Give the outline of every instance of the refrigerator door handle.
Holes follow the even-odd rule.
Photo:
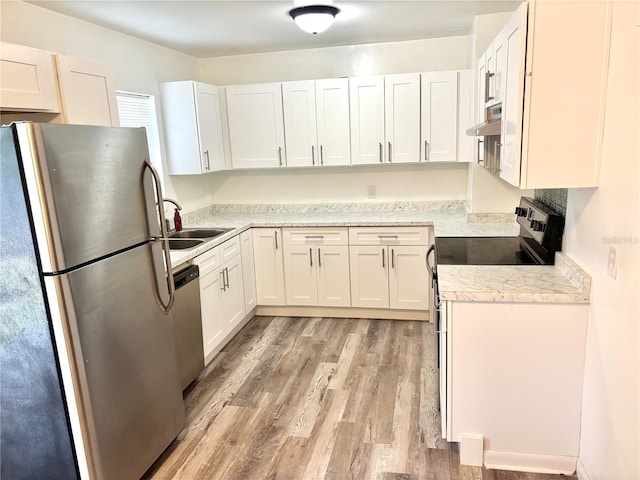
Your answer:
[[[163,242],[162,249],[163,247],[164,258],[167,274],[167,286],[169,294],[168,304],[164,304],[159,294],[159,287],[154,289],[156,300],[161,310],[165,314],[169,313],[175,301],[175,291],[174,280],[171,265],[169,242],[168,233],[166,227],[166,221],[162,204],[162,195],[160,178],[158,173],[148,159],[145,159],[145,168],[148,168],[153,176],[156,195],[159,200],[158,208],[161,232],[161,239],[158,239]]]

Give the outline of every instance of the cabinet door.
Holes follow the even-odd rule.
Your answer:
[[[421,99],[422,133],[422,140],[421,144],[423,151],[422,160],[433,162],[451,162],[457,160],[458,126],[458,71],[445,71],[422,74],[422,95]]]
[[[390,265],[389,276],[389,304],[390,308],[417,310],[429,310],[429,276],[425,266],[425,257],[428,246],[396,246],[389,248]]]
[[[485,55],[483,54],[478,60],[476,73],[477,75],[476,107],[476,123],[480,123],[486,120],[485,110],[486,94],[486,66]]]
[[[384,112],[384,77],[379,75],[374,77],[358,77],[349,79],[349,90],[351,130],[351,163],[355,165],[384,163],[385,159]]]
[[[244,293],[245,309],[245,313],[248,313],[256,307],[256,295],[255,272],[253,246],[253,237],[251,229],[240,234],[243,275]]]
[[[284,251],[284,265],[286,285],[286,299],[287,305],[318,305],[317,270],[317,264],[315,248],[310,246],[286,245]]]
[[[222,316],[225,327],[225,335],[229,333],[241,322],[245,315],[241,255],[238,255],[228,262],[219,270],[223,272],[224,283],[222,293]]]
[[[353,307],[389,308],[389,296],[387,276],[388,266],[387,247],[371,246],[349,246],[351,291],[351,301]]]
[[[485,74],[485,95],[486,93],[485,102],[485,106],[493,105],[497,102],[494,95],[495,85],[496,60],[495,57],[495,43],[493,41],[484,53],[486,73]]]
[[[284,278],[282,244],[281,230],[278,228],[254,228],[252,231],[253,236],[257,305],[285,305]]]
[[[267,168],[285,166],[285,153],[284,128],[281,83],[267,84],[234,86],[226,87],[227,114],[228,118],[231,156],[233,168]]]
[[[15,110],[22,111],[40,111],[56,113],[60,111],[56,93],[57,88],[52,54],[46,51],[29,47],[2,42],[0,46],[0,110],[7,111]]]
[[[503,90],[504,96],[502,104],[502,123],[500,155],[500,170],[499,175],[502,179],[515,186],[520,186],[522,131],[522,122],[524,87],[524,68],[526,40],[526,8],[520,7],[519,11],[522,15],[515,14],[503,29],[501,35],[506,62]]]
[[[414,163],[420,161],[420,74],[414,74],[393,75],[385,77],[385,129],[386,143],[385,147],[387,160],[391,163]]]
[[[350,292],[349,247],[345,246],[316,246],[317,260],[318,305],[324,306],[347,307],[351,305]]]
[[[342,79],[320,80],[315,82],[316,91],[317,125],[320,165],[332,166],[339,165],[347,165],[351,164],[350,151],[349,98],[348,78]]]
[[[315,87],[314,81],[302,81],[300,82],[286,82],[282,84],[286,148],[287,156],[287,166],[312,166],[319,165],[319,153],[317,149],[317,133]]]
[[[209,172],[223,170],[225,167],[222,134],[222,126],[220,110],[219,96],[217,87],[197,82],[194,82],[194,92],[200,149],[202,172]]]
[[[507,51],[504,32],[502,30],[497,36],[493,42],[494,50],[494,70],[493,75],[490,80],[490,94],[493,98],[491,103],[502,103],[504,96],[504,85],[506,73],[506,51]]]
[[[65,123],[74,124],[109,126],[118,126],[119,122],[115,97],[115,91],[112,86],[108,67],[103,63],[81,58],[58,55],[56,57],[62,104],[65,119]]]
[[[203,339],[203,347],[205,360],[220,344],[225,336],[225,324],[223,320],[221,307],[222,299],[222,271],[219,269],[200,277],[200,291]]]

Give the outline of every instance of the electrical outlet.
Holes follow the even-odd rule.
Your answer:
[[[616,253],[616,249],[613,247],[609,247],[608,261],[607,266],[607,273],[611,278],[616,279],[617,272]]]
[[[375,199],[376,197],[376,185],[368,185],[368,190],[367,188],[368,195],[368,199]]]

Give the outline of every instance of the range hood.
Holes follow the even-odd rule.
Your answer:
[[[486,108],[485,115],[486,121],[485,121],[466,130],[466,134],[472,136],[497,136],[501,135],[501,122],[502,104],[497,104]]]
[[[466,134],[472,136],[492,136],[501,134],[501,119],[496,119],[498,120],[486,121],[481,123],[470,128],[466,130]]]

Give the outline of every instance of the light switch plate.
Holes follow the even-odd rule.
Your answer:
[[[616,260],[617,254],[616,249],[610,245],[609,250],[607,268],[607,273],[611,278],[616,279],[617,271],[617,264]]]
[[[368,195],[368,199],[375,199],[376,197],[376,185],[368,185],[367,189]]]

